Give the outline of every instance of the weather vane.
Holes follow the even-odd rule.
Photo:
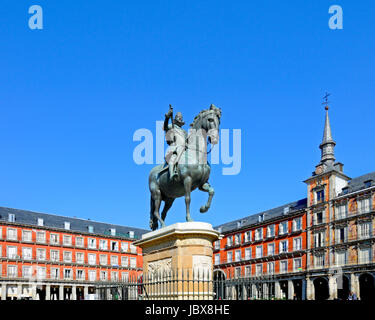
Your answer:
[[[329,104],[328,98],[331,94],[327,92],[326,91],[324,98],[323,96],[324,101],[323,101],[322,105],[325,105],[325,109],[328,110],[328,102]]]

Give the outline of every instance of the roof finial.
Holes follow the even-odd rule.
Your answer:
[[[328,98],[331,94],[327,92],[326,91],[324,98],[323,96],[324,101],[323,101],[322,105],[325,105],[325,110],[329,111],[327,110],[329,109],[328,102],[329,104]]]

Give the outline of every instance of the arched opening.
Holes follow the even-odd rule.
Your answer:
[[[342,276],[337,277],[337,298],[340,300],[347,300],[350,292],[350,282],[348,277],[344,275],[340,275]]]
[[[299,280],[293,280],[294,294],[293,300],[302,300],[302,279],[297,279]]]
[[[360,299],[364,301],[374,301],[375,299],[375,284],[373,275],[372,275],[368,273],[364,273],[366,274],[361,274],[359,278],[360,292]]]
[[[315,300],[320,300],[318,301],[327,300],[329,297],[329,285],[327,279],[321,277],[314,279],[315,296]]]
[[[213,274],[214,278],[213,276],[214,287],[215,299],[220,300],[222,300],[226,298],[225,295],[226,286],[225,285],[225,281],[226,277],[224,272],[221,270],[214,270]]]
[[[281,297],[283,299],[288,299],[288,281],[280,281]]]

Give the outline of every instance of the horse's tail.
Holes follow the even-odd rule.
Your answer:
[[[154,201],[151,194],[150,199],[150,226],[151,230],[156,230],[158,227],[158,219],[154,216],[155,207]]]

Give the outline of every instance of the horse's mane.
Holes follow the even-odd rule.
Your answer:
[[[221,110],[222,109],[218,108],[212,104],[211,105],[210,107],[211,108],[200,111],[200,113],[195,117],[193,121],[190,125],[190,127],[195,128],[196,128],[197,123],[208,114],[214,112],[218,117],[220,121],[221,115]]]

